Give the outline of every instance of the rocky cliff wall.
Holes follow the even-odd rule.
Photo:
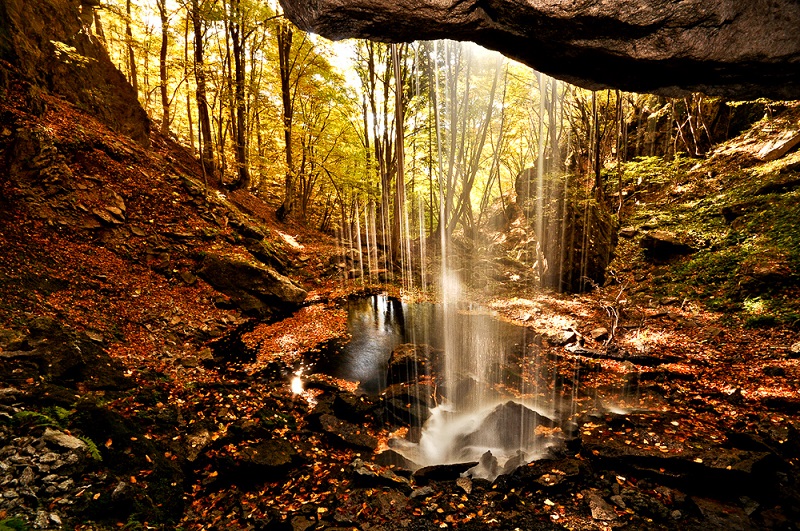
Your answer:
[[[0,86],[12,75],[20,74],[35,87],[56,94],[96,116],[115,130],[128,136],[145,145],[149,143],[149,119],[139,103],[132,87],[112,63],[104,47],[91,32],[91,28],[85,22],[97,2],[93,0],[3,0],[0,4],[0,58],[7,63],[0,65],[7,72],[0,79]]]

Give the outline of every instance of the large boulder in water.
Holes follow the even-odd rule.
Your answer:
[[[536,436],[536,431],[540,426],[544,428],[553,428],[557,425],[553,420],[540,414],[524,405],[513,401],[508,401],[497,406],[486,416],[474,430],[464,435],[458,447],[465,448],[471,447],[500,449],[506,451],[512,451],[530,446]]]
[[[573,2],[494,0],[281,0],[286,15],[302,28],[335,40],[352,37],[397,42],[440,39],[468,40],[499,51],[542,72],[590,89],[610,87],[637,92],[659,92],[670,96],[688,90],[743,99],[765,96],[777,99],[800,99],[800,3],[795,0],[637,0],[630,2]]]

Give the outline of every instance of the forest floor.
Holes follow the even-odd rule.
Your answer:
[[[245,192],[207,191],[191,155],[156,134],[149,150],[116,135],[62,101],[46,98],[42,113],[29,113],[31,94],[18,86],[1,105],[0,147],[9,177],[3,179],[0,284],[0,529],[371,529],[797,529],[800,518],[800,341],[797,319],[797,244],[792,233],[797,221],[798,151],[766,164],[752,155],[768,140],[744,136],[674,179],[635,190],[607,285],[580,295],[550,294],[508,283],[499,297],[478,289],[470,296],[501,318],[531,329],[534,347],[562,393],[578,399],[574,428],[562,426],[566,443],[560,451],[490,481],[460,477],[467,466],[434,467],[413,473],[387,448],[399,425],[387,423],[387,398],[359,395],[356,384],[321,374],[305,375],[303,391],[291,385],[299,364],[323,355],[332,341],[347,337],[346,298],[383,289],[400,297],[397,286],[365,286],[345,277],[335,240],[299,225],[278,223],[272,206]],[[206,255],[252,256],[254,233],[268,246],[268,255],[309,292],[298,310],[255,320],[200,275]],[[694,253],[661,262],[648,259],[638,241],[647,230],[676,230]]]

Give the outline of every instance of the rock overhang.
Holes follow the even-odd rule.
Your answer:
[[[364,38],[389,42],[441,39],[468,40],[494,50],[552,76],[589,89],[615,88],[637,92],[651,92],[672,96],[696,91],[736,99],[770,98],[779,99],[800,99],[800,3],[793,0],[755,0],[748,2],[733,0],[632,0],[625,2],[576,0],[568,2],[553,0],[281,0],[286,15],[301,28],[331,39]]]

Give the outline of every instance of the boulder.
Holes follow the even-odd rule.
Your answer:
[[[416,382],[422,376],[435,374],[441,361],[443,352],[426,345],[403,344],[395,348],[390,357],[387,370],[387,380],[390,384]]]
[[[229,296],[238,307],[245,312],[263,317],[272,317],[290,312],[299,306],[306,298],[307,292],[293,283],[290,279],[278,273],[273,269],[259,262],[236,257],[231,257],[210,253],[205,256],[198,274],[216,289]]]
[[[133,385],[123,374],[123,366],[107,354],[98,343],[89,338],[86,334],[79,334],[50,318],[38,316],[27,323],[27,334],[15,337],[9,345],[22,349],[14,351],[0,350],[0,381],[11,383],[21,383],[33,378],[43,378],[45,382],[72,389],[80,385],[93,389],[129,389]]]
[[[364,428],[337,418],[334,415],[322,414],[319,419],[322,430],[331,435],[336,439],[348,446],[355,448],[371,451],[375,451],[378,446],[378,440],[366,432]]]
[[[754,0],[746,3],[736,0],[637,0],[633,2],[563,2],[488,0],[280,0],[286,14],[299,27],[335,40],[354,37],[394,42],[441,39],[471,41],[500,52],[552,76],[591,89],[610,87],[636,92],[656,92],[667,95],[695,91],[747,100],[762,96],[777,99],[800,98],[800,4],[794,0]]]
[[[555,422],[520,403],[509,401],[495,407],[481,422],[474,430],[464,435],[458,447],[462,448],[477,447],[492,448],[512,451],[520,447],[520,442],[527,444],[534,439],[537,427],[552,428],[556,426]],[[514,433],[515,437],[509,437],[508,433]]]
[[[419,469],[414,472],[413,476],[417,484],[422,486],[426,485],[431,481],[451,481],[455,480],[468,470],[478,465],[478,462],[473,461],[471,462],[436,465],[427,466]]]
[[[408,384],[396,384],[387,388],[382,394],[383,403],[391,420],[401,425],[416,426],[422,426],[430,415],[430,409],[436,406],[436,387],[430,383],[410,383]]]

